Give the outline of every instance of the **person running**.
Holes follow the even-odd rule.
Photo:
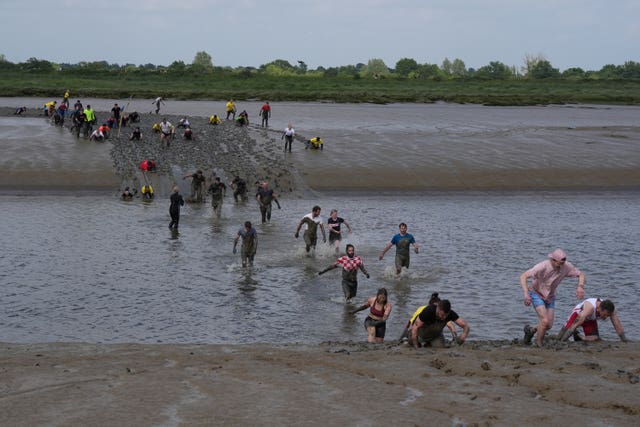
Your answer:
[[[183,176],[183,180],[187,178],[191,178],[191,191],[190,202],[196,202],[201,203],[205,201],[203,191],[206,179],[204,175],[202,170],[198,170],[194,173]]]
[[[247,184],[245,180],[236,175],[231,183],[231,187],[234,191],[233,193],[234,201],[237,202],[240,200],[244,202],[248,201],[247,190]]]
[[[217,218],[221,218],[221,214],[224,197],[226,194],[226,184],[222,183],[220,177],[216,176],[213,181],[210,185],[207,191],[211,196],[211,205]]]
[[[357,281],[357,273],[359,268],[368,279],[370,276],[365,267],[361,257],[355,255],[355,247],[351,244],[346,244],[346,255],[339,258],[331,265],[317,274],[321,275],[328,271],[342,266],[342,288],[345,299],[345,302],[350,303],[352,298],[356,296],[358,284]]]
[[[267,100],[262,106],[259,112],[259,116],[261,117],[261,127],[268,127],[268,122],[271,116],[271,107],[268,101]]]
[[[575,341],[595,341],[600,339],[598,327],[598,319],[605,320],[609,317],[617,334],[623,342],[627,341],[622,325],[615,311],[615,307],[612,301],[598,298],[591,298],[585,300],[577,305],[558,334],[558,338],[562,341],[566,341],[569,337],[573,336]],[[580,336],[576,329],[580,327],[583,327],[584,337]]]
[[[180,195],[178,186],[174,186],[173,189],[172,194],[170,197],[170,207],[169,212],[171,217],[171,221],[168,228],[172,229],[177,230],[179,225],[180,211],[180,207],[184,205],[184,201],[182,196]]]
[[[433,304],[428,305],[418,316],[413,323],[411,329],[411,341],[416,350],[422,346],[444,346],[445,342],[444,337],[442,332],[445,326],[451,321],[463,329],[462,334],[455,339],[458,344],[463,344],[469,334],[470,328],[466,321],[458,315],[455,311],[451,310],[451,305],[449,301],[445,299]]]
[[[272,202],[275,202],[279,210],[281,207],[274,191],[268,187],[267,180],[260,184],[258,180],[256,183],[261,185],[257,189],[256,198],[259,204],[262,220],[263,225],[266,221],[270,221],[271,215],[272,206]]]
[[[413,235],[407,233],[407,225],[404,223],[399,223],[399,233],[393,236],[390,242],[386,246],[379,257],[379,261],[383,259],[385,254],[392,246],[396,245],[396,252],[395,261],[396,273],[400,275],[402,267],[409,268],[410,260],[410,246],[413,245],[414,251],[417,255],[419,252],[419,248]]]
[[[234,240],[233,253],[236,254],[236,247],[240,237],[242,240],[240,251],[242,264],[242,267],[253,266],[254,257],[257,251],[258,237],[256,229],[252,225],[250,221],[246,221],[243,228],[239,230]]]
[[[155,114],[157,115],[159,113],[161,104],[165,104],[164,102],[164,98],[160,96],[161,97],[157,97],[152,103],[153,105],[154,103],[156,107]]]
[[[293,139],[295,136],[295,131],[292,127],[292,123],[289,123],[287,127],[284,131],[281,138],[282,139],[286,140],[285,141],[284,151],[286,152],[288,146],[288,151],[291,152],[292,145]]]
[[[169,147],[171,139],[173,138],[175,133],[175,129],[173,125],[168,121],[166,117],[159,123],[161,141],[165,142],[167,147]]]
[[[298,238],[300,230],[303,224],[306,224],[306,229],[303,237],[306,247],[306,252],[309,253],[312,248],[315,249],[317,242],[317,228],[320,227],[323,238],[323,242],[326,242],[326,236],[322,218],[320,216],[321,208],[317,205],[312,208],[312,212],[304,216],[298,224],[295,234],[295,238]]]
[[[367,341],[371,343],[383,343],[386,330],[386,322],[390,315],[393,306],[388,301],[388,293],[386,288],[379,288],[376,295],[367,299],[363,305],[351,312],[351,315],[370,307],[369,313],[364,322],[365,329],[367,330],[368,336]]]
[[[342,239],[342,235],[341,226],[343,223],[347,228],[349,233],[353,232],[350,226],[342,217],[338,217],[338,213],[337,209],[332,209],[329,216],[328,222],[329,244],[335,246],[335,252],[339,254],[339,246]]]
[[[548,255],[548,259],[543,261],[521,274],[520,283],[523,293],[525,306],[533,305],[538,317],[538,324],[535,328],[525,324],[524,331],[524,344],[529,344],[535,334],[537,347],[542,347],[546,332],[552,328],[554,320],[555,300],[555,291],[565,277],[578,277],[578,285],[576,289],[576,297],[581,300],[584,296],[585,275],[567,260],[567,254],[560,247]],[[531,288],[527,282],[530,277],[532,279]]]
[[[85,118],[85,122],[88,126],[87,130],[85,134],[88,134],[93,131],[93,125],[97,122],[97,118],[94,111],[89,104],[88,104],[84,111]]]
[[[231,115],[234,121],[237,109],[236,111],[236,106],[232,98],[226,104],[226,118],[228,121]]]

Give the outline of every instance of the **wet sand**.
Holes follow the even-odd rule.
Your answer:
[[[0,388],[0,416],[3,425],[119,425],[125,426],[230,425],[447,425],[456,426],[531,425],[636,426],[640,412],[640,344],[611,342],[562,344],[540,349],[505,341],[471,342],[449,348],[416,350],[391,344],[371,345],[364,343],[328,343],[317,345],[159,345],[39,344],[29,345],[1,344],[0,356],[3,382]]]

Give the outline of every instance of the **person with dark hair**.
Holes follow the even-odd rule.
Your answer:
[[[140,127],[136,127],[130,135],[129,140],[135,140],[139,141],[142,139],[143,135],[140,129]]]
[[[270,221],[271,215],[272,206],[272,202],[275,202],[279,210],[281,207],[274,191],[269,188],[267,180],[260,183],[260,181],[256,181],[257,191],[256,196],[256,200],[258,201],[263,223]]]
[[[339,253],[339,246],[342,239],[342,234],[341,225],[344,224],[347,228],[349,233],[353,232],[350,226],[342,217],[338,217],[338,213],[337,209],[332,209],[328,220],[328,224],[329,244],[335,246],[336,253]]]
[[[224,197],[226,194],[226,184],[222,183],[220,177],[216,176],[213,181],[210,185],[207,191],[211,196],[211,205],[217,218],[221,217],[222,208]]]
[[[173,187],[172,194],[170,197],[170,208],[169,210],[171,218],[171,221],[168,228],[177,230],[179,225],[180,211],[180,207],[184,205],[184,201],[182,197],[179,192],[179,188],[177,185]]]
[[[317,242],[317,228],[320,227],[323,238],[323,242],[326,242],[326,236],[322,218],[320,216],[321,208],[317,205],[312,208],[312,212],[304,216],[298,224],[295,234],[295,238],[298,238],[301,227],[306,223],[306,229],[303,236],[306,245],[305,249],[308,254],[313,247],[315,249]]]
[[[368,315],[364,322],[365,329],[367,330],[368,336],[367,341],[371,343],[383,343],[386,330],[386,322],[390,315],[393,306],[388,301],[388,293],[386,288],[379,288],[375,296],[368,298],[363,305],[351,312],[352,315],[367,308],[370,308]]]
[[[524,296],[524,306],[533,306],[538,317],[538,324],[535,328],[525,324],[524,331],[524,343],[529,344],[535,334],[537,347],[542,347],[546,332],[552,328],[554,320],[555,302],[555,291],[565,277],[578,277],[578,285],[576,289],[576,297],[581,300],[584,296],[585,275],[568,261],[566,253],[559,248],[548,254],[548,259],[540,262],[520,275],[520,283]],[[528,288],[528,278],[532,278],[531,288]]]
[[[411,335],[411,330],[412,326],[417,318],[423,310],[429,306],[436,305],[441,301],[438,292],[433,292],[427,304],[422,306],[415,310],[408,322],[406,323],[405,328],[400,338],[400,343],[407,342],[408,344],[408,340]],[[455,327],[452,322],[447,322],[447,326],[452,334],[452,339],[456,340],[457,336]]]
[[[346,244],[346,255],[339,258],[331,265],[317,274],[321,275],[328,271],[342,266],[342,288],[346,302],[349,303],[353,297],[355,297],[357,293],[357,273],[359,268],[368,279],[370,276],[365,267],[361,257],[355,255],[355,247],[351,244]]]
[[[191,194],[190,201],[193,202],[203,203],[205,201],[204,194],[204,186],[206,179],[203,174],[202,170],[198,170],[194,173],[185,175],[182,179],[192,178],[191,187]]]
[[[568,319],[558,334],[558,338],[562,341],[566,341],[569,337],[573,336],[574,341],[595,341],[600,339],[597,319],[605,320],[609,317],[617,334],[623,342],[627,341],[623,328],[615,310],[615,306],[611,300],[602,300],[599,298],[590,298],[576,305]],[[576,329],[580,327],[583,327],[584,337],[580,336]]]
[[[231,184],[231,188],[235,191],[233,192],[234,202],[238,202],[239,199],[244,202],[248,201],[247,192],[247,184],[245,180],[236,175]]]
[[[134,197],[134,192],[132,192],[130,191],[130,187],[126,186],[121,196],[122,200],[128,201],[133,199]]]
[[[119,125],[121,114],[121,106],[120,108],[116,102],[111,110],[113,119],[113,124],[112,128],[117,128]]]
[[[234,240],[233,251],[234,255],[237,252],[236,247],[240,237],[242,240],[240,251],[242,263],[242,267],[253,266],[254,257],[257,251],[258,237],[256,229],[252,225],[250,221],[246,221],[243,228],[239,230]]]
[[[284,151],[286,152],[288,150],[291,154],[292,144],[293,140],[295,136],[295,130],[291,127],[293,126],[290,122],[283,132],[281,139],[284,139],[285,141]]]
[[[155,115],[159,113],[161,104],[166,104],[164,103],[164,99],[161,95],[161,97],[157,97],[153,102],[151,103],[156,105]]]
[[[464,330],[459,337],[456,337],[456,342],[460,344],[464,343],[469,333],[470,329],[466,321],[458,315],[455,311],[451,310],[451,305],[449,301],[445,299],[433,304],[428,305],[418,316],[413,323],[411,329],[411,342],[416,349],[422,345],[427,346],[441,347],[445,345],[445,341],[442,332],[448,322],[453,322]]]
[[[418,255],[419,249],[412,234],[407,233],[407,225],[404,223],[399,223],[399,233],[393,236],[390,242],[385,247],[379,257],[379,261],[383,259],[385,254],[392,246],[396,245],[396,252],[395,261],[396,273],[400,275],[402,267],[409,268],[410,260],[410,246],[413,245],[414,251]]]
[[[268,101],[262,105],[262,106],[259,112],[259,116],[261,117],[261,127],[268,127],[268,121],[271,116],[271,107]]]
[[[20,115],[25,112],[27,111],[27,106],[17,107],[14,113],[14,115]]]

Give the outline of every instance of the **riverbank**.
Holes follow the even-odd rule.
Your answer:
[[[377,345],[350,342],[313,345],[239,345],[39,344],[0,344],[0,355],[3,383],[0,387],[0,410],[3,425],[112,425],[133,426],[162,425],[244,425],[258,421],[265,425],[422,425],[426,422],[456,426],[487,425],[535,425],[563,423],[569,425],[596,426],[602,425],[635,426],[639,414],[640,342],[570,343],[539,349],[507,341],[469,341],[465,345],[442,349],[422,349],[418,351],[388,343]]]

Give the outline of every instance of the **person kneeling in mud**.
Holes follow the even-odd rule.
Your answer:
[[[599,298],[591,298],[585,300],[577,305],[558,334],[558,338],[562,341],[567,341],[572,335],[575,341],[595,341],[600,339],[598,327],[598,319],[605,320],[609,318],[617,334],[623,342],[627,341],[621,322],[615,311],[615,304],[610,300],[603,300]],[[577,329],[582,326],[584,336],[579,335]]]
[[[469,333],[470,329],[466,321],[458,315],[455,311],[451,310],[451,305],[449,301],[445,299],[434,305],[427,306],[418,316],[412,326],[411,333],[411,339],[413,346],[417,349],[423,346],[443,347],[445,344],[444,337],[442,333],[444,327],[451,321],[463,329],[462,334],[455,340],[459,344],[463,344]]]
[[[323,149],[323,142],[321,138],[319,137],[314,137],[314,138],[307,140],[305,144],[305,150],[308,149],[318,149],[322,151]]]
[[[370,276],[365,267],[361,257],[355,255],[355,247],[351,244],[346,244],[346,255],[337,259],[334,264],[319,272],[318,275],[321,275],[328,271],[342,266],[342,288],[345,300],[348,304],[355,295],[356,297],[358,284],[357,281],[357,273],[359,268],[368,279]]]
[[[436,306],[441,300],[438,292],[433,292],[427,304],[419,307],[412,315],[410,319],[405,326],[405,328],[400,338],[400,343],[408,343],[409,338],[411,337],[411,333],[412,327],[418,317],[423,310],[430,306]],[[457,339],[457,333],[453,322],[447,322],[447,326],[451,333],[453,341]]]
[[[242,238],[241,250],[241,255],[242,267],[251,266],[253,266],[254,257],[257,251],[258,237],[256,229],[252,225],[250,221],[246,221],[243,228],[239,230],[234,240],[233,251],[235,255],[237,251],[236,247],[240,238]]]

